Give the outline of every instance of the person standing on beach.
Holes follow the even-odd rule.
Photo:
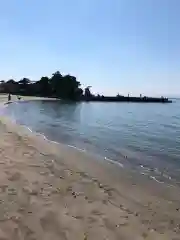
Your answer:
[[[8,97],[8,101],[11,101],[11,96],[9,92]]]

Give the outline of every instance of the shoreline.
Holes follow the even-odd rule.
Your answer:
[[[40,135],[47,141],[49,141],[55,144],[58,144],[66,146],[76,150],[77,151],[83,152],[88,155],[92,158],[103,161],[104,160],[117,166],[118,167],[124,168],[125,167],[130,171],[132,171],[133,168],[129,166],[130,167],[125,166],[125,164],[121,162],[125,161],[127,156],[123,156],[121,160],[123,161],[119,161],[109,158],[108,156],[102,155],[98,155],[98,154],[93,152],[89,152],[85,149],[72,145],[66,144],[60,141],[58,142],[52,139],[49,139],[47,135],[46,135],[42,132],[38,132],[34,130],[31,129],[31,126],[21,124],[21,126],[25,127],[27,129],[32,133],[36,135]],[[152,175],[149,173],[153,171],[149,168],[145,167],[142,165],[139,166],[142,168],[142,171],[139,170],[137,174],[139,174],[143,175],[149,179],[150,181],[150,179],[157,182],[157,183],[161,184],[169,184],[170,186],[170,182],[168,183],[167,182],[167,180],[173,179],[172,178],[168,176],[168,178],[163,176],[162,173],[158,175]],[[42,98],[27,97],[27,99],[23,100],[20,101],[20,103],[28,101],[39,101],[37,100],[49,101],[53,100],[54,101],[56,99]],[[19,103],[19,101],[9,102],[13,104]],[[154,173],[155,173],[154,169],[153,172]],[[173,182],[174,184],[176,183],[174,182]]]
[[[34,135],[37,136],[41,136],[44,140],[54,144],[56,144],[67,148],[67,147],[75,150],[76,151],[82,152],[90,157],[100,161],[105,161],[118,167],[122,168],[126,168],[126,170],[130,172],[135,171],[136,171],[137,176],[138,174],[142,175],[150,180],[156,181],[157,183],[161,184],[165,184],[172,187],[175,185],[172,185],[172,184],[176,184],[178,182],[171,182],[171,185],[169,181],[168,183],[168,180],[172,180],[171,176],[167,175],[165,178],[162,173],[157,176],[152,175],[148,174],[152,171],[150,168],[145,167],[142,165],[139,166],[142,168],[142,171],[137,172],[137,170],[133,170],[133,168],[125,166],[122,162],[111,159],[105,156],[100,155],[102,156],[95,154],[97,153],[88,152],[86,149],[80,148],[74,145],[65,144],[65,143],[59,141],[59,142],[53,140],[48,138],[44,133],[35,131],[31,129],[31,127],[26,125],[15,123],[11,118],[10,122],[11,121],[16,124],[21,126],[29,131]],[[34,99],[32,100],[38,101],[38,99]],[[125,155],[124,158],[126,157]]]
[[[22,126],[14,124],[9,120],[5,118],[1,118],[0,123],[1,136],[0,145],[1,154],[0,165],[1,170],[0,197],[1,202],[0,207],[0,237],[7,239],[71,239],[75,240],[94,239],[110,239],[114,240],[119,239],[156,239],[161,240],[172,239],[176,237],[180,237],[180,228],[179,224],[180,220],[179,212],[180,198],[180,190],[176,185],[172,188],[147,179],[143,176],[139,176],[125,169],[118,168],[112,163],[105,161],[98,161],[87,154],[76,150],[60,143],[56,144],[49,141],[45,141],[42,136],[29,131]]]
[[[129,171],[135,170],[133,166],[127,166],[126,164],[126,160],[127,156],[123,154],[121,161],[120,160],[116,160],[106,155],[100,154],[102,155],[100,155],[96,153],[87,151],[87,150],[75,145],[72,145],[66,144],[61,141],[56,141],[50,138],[42,132],[38,132],[32,129],[31,130],[31,126],[20,124],[35,134],[42,135],[43,138],[48,141],[51,141],[52,143],[64,145],[74,149],[81,152],[84,152],[93,158],[104,160],[105,160],[119,167],[124,168],[128,168]],[[155,168],[151,168],[140,164],[141,165],[137,165],[137,167],[136,171],[140,174],[149,179],[155,181],[160,184],[167,184],[171,186],[175,184],[179,183],[178,179],[173,178],[171,175],[164,174],[164,172],[159,169]],[[35,97],[31,97],[26,96],[25,98],[20,101],[13,101],[10,103],[20,103],[28,101],[40,101],[38,100],[47,101],[55,101],[60,99],[51,98]],[[12,95],[12,96],[16,98],[17,97]]]
[[[21,126],[27,129],[33,134],[35,135],[42,136],[46,141],[66,147],[74,149],[76,151],[82,152],[88,155],[88,156],[97,160],[106,161],[109,163],[113,164],[118,167],[123,168],[125,167],[123,163],[109,158],[109,157],[97,155],[96,153],[89,152],[84,149],[78,147],[74,145],[65,144],[62,142],[58,142],[48,138],[44,133],[38,132],[31,129],[30,126],[25,125],[21,124],[20,126]],[[153,171],[151,169],[142,165],[140,165],[141,168],[145,170],[145,172],[143,171],[138,172],[140,173],[135,172],[138,174],[142,175],[148,179],[148,180],[152,180],[160,184],[165,184],[168,186],[172,187],[177,186],[176,184],[180,182],[175,181],[175,178],[173,182],[169,182],[167,181],[172,180],[171,176],[167,175],[164,176],[162,171],[159,175],[151,175],[150,176],[149,171]],[[21,96],[25,98],[21,100],[12,101],[9,103],[14,103],[30,101],[36,101],[40,100],[47,101],[60,101],[60,99],[53,98],[39,97],[25,96]],[[127,168],[126,170],[130,172],[134,171],[133,168]],[[14,99],[15,97],[16,99],[16,95],[12,95]],[[19,124],[15,122],[16,125],[20,125]],[[12,119],[10,121],[14,123]],[[7,103],[3,102],[4,105]],[[147,170],[148,172],[148,173],[146,172]],[[155,170],[157,169],[156,167]]]

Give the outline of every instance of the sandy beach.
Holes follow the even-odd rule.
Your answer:
[[[56,240],[141,240],[176,240],[180,239],[180,191],[178,186],[169,186],[165,184],[161,184],[111,163],[100,159],[95,159],[91,156],[85,153],[66,146],[48,141],[40,135],[32,133],[25,128],[14,124],[8,119],[1,117],[0,120],[0,197],[0,239],[5,240],[13,239],[14,240],[47,240],[51,239]],[[0,95],[0,103],[7,101],[7,96]],[[23,97],[23,100],[31,100],[40,98]],[[15,100],[14,96],[11,101]]]

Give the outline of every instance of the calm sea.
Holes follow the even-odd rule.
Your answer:
[[[42,133],[51,140],[59,142],[85,150],[90,153],[120,163],[125,167],[131,168],[160,182],[165,180],[180,182],[180,100],[175,100],[172,104],[131,103],[64,103],[60,101],[41,101],[21,102],[17,104],[10,104],[4,111],[20,124],[28,126],[34,131]]]

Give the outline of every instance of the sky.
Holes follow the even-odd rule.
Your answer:
[[[91,86],[94,93],[101,93],[109,95],[116,94],[130,95],[175,96],[180,96],[180,0],[0,0],[0,79],[7,80],[11,78],[18,80],[24,77],[28,77],[33,80],[39,80],[41,76],[51,76],[51,74],[58,70],[64,74],[72,74],[81,82],[83,87]]]

